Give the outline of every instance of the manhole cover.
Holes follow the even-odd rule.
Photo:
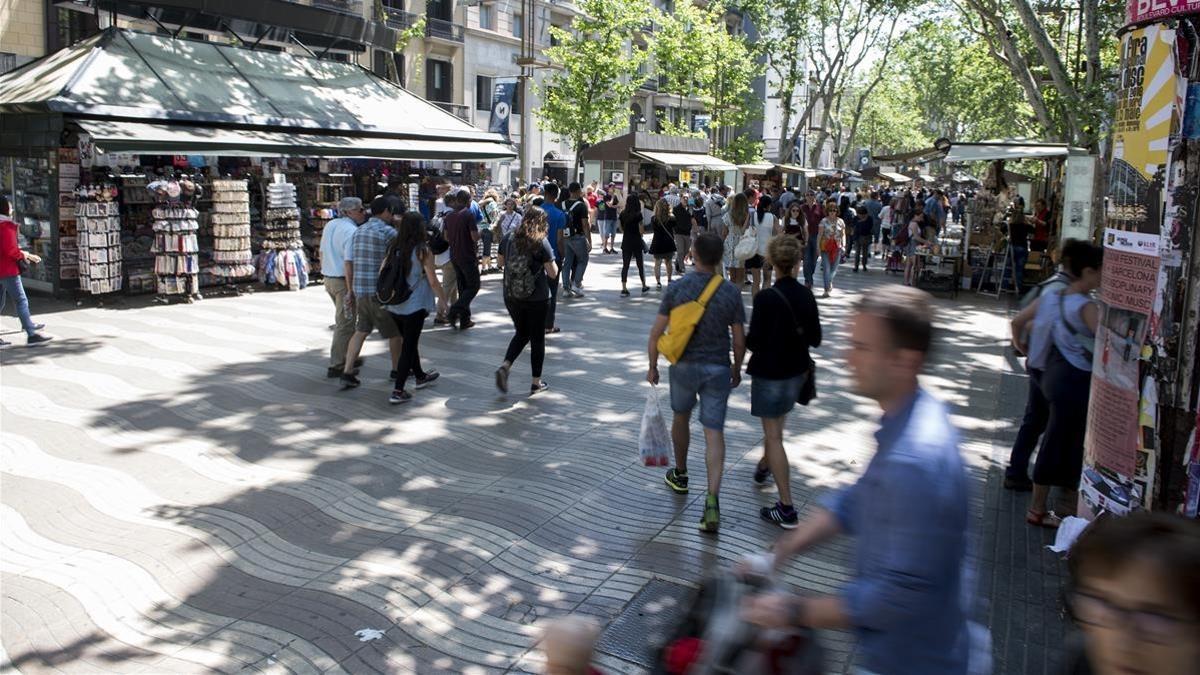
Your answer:
[[[597,645],[597,650],[627,661],[639,664],[647,668],[653,668],[657,651],[683,619],[695,590],[689,587],[660,580],[650,580],[622,613],[612,621],[602,635]]]

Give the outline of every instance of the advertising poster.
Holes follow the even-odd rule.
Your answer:
[[[1175,47],[1176,33],[1160,23],[1131,31],[1123,36],[1121,46],[1121,62],[1115,94],[1112,164],[1110,168],[1106,222],[1109,227],[1157,234],[1161,220],[1161,205],[1170,136],[1181,128],[1187,80],[1178,76]]]
[[[1200,13],[1200,0],[1129,0],[1126,7],[1126,25],[1134,24],[1154,20],[1164,20],[1170,17],[1191,13]]]
[[[1104,251],[1103,274],[1100,291],[1101,309],[1096,337],[1080,499],[1087,513],[1094,515],[1101,509],[1123,514],[1133,507],[1149,503],[1154,465],[1152,451],[1143,440],[1145,427],[1154,427],[1153,414],[1145,415],[1142,404],[1146,394],[1155,399],[1155,393],[1142,391],[1147,386],[1153,389],[1153,379],[1148,374],[1143,382],[1141,364],[1157,297],[1160,265],[1160,235],[1107,229],[1103,237]]]

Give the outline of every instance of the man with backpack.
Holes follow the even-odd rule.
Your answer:
[[[588,205],[581,193],[581,185],[577,182],[571,182],[568,187],[568,199],[563,207],[567,217],[567,237],[563,253],[563,290],[568,297],[583,297],[582,279],[587,267],[592,244]]]
[[[738,385],[745,351],[745,311],[739,289],[718,274],[725,248],[722,239],[713,233],[704,233],[697,237],[693,247],[695,268],[671,284],[664,293],[656,320],[650,332],[648,348],[649,364],[647,380],[656,386],[660,379],[657,365],[661,338],[669,359],[675,359],[669,370],[671,407],[674,414],[671,433],[676,463],[666,474],[665,482],[677,495],[689,492],[688,457],[691,415],[698,398],[706,445],[707,490],[700,530],[712,533],[719,529],[719,493],[725,455],[724,425],[729,394]],[[733,352],[732,369],[729,358],[731,345]]]
[[[340,383],[343,390],[359,387],[361,383],[355,374],[355,365],[365,341],[373,330],[378,330],[382,336],[388,338],[392,372],[396,369],[402,344],[399,330],[391,316],[376,298],[378,272],[385,258],[390,244],[397,234],[393,222],[393,214],[404,211],[400,198],[393,196],[377,196],[370,204],[371,217],[354,232],[349,252],[345,258],[346,283],[349,290],[346,295],[347,311],[354,311],[356,318],[356,330],[348,342]]]
[[[555,258],[555,263],[560,271],[560,276],[565,276],[563,270],[563,254],[566,248],[567,215],[558,204],[560,194],[558,185],[554,183],[546,183],[543,188],[544,200],[540,207],[546,212],[548,232],[547,237]],[[556,325],[556,315],[558,292],[559,287],[556,278],[555,283],[550,284],[550,302],[546,316],[545,327],[545,333],[556,333],[561,331]]]

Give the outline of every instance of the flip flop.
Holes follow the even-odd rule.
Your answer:
[[[1062,519],[1052,511],[1046,512],[1039,512],[1032,509],[1028,509],[1026,515],[1026,522],[1029,524],[1050,529],[1056,529],[1061,525]]]

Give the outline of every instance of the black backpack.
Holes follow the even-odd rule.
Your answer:
[[[585,228],[588,228],[588,210],[586,204],[583,200],[574,200],[567,205],[568,226],[570,236],[581,236],[586,233]],[[583,206],[583,213],[582,218],[578,218],[575,213],[576,206]]]
[[[404,269],[406,261],[402,256],[402,252],[394,242],[389,247],[381,265],[377,278],[376,287],[376,298],[381,305],[397,305],[403,303],[412,295],[413,289],[408,283],[406,270]]]
[[[450,246],[443,233],[442,228],[444,222],[441,216],[434,218],[434,221],[427,226],[427,243],[430,249],[435,255],[439,255],[449,250]]]
[[[515,239],[509,239],[506,248],[504,278],[504,286],[506,297],[516,300],[526,300],[532,297],[537,287],[537,277],[538,271],[534,267],[534,257],[517,245]]]

